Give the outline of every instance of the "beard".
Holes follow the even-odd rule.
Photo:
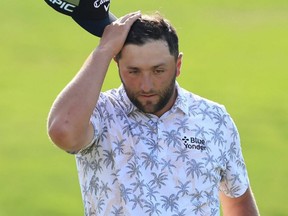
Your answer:
[[[171,99],[175,91],[175,89],[176,73],[169,83],[167,83],[163,89],[156,91],[152,90],[148,92],[141,91],[139,92],[135,92],[130,89],[125,84],[122,80],[123,85],[127,95],[131,102],[140,110],[145,113],[149,113],[154,114],[162,110],[167,104]],[[158,96],[158,100],[155,102],[156,101],[146,100],[145,102],[141,102],[138,98],[139,94],[140,96],[142,94],[155,94]]]

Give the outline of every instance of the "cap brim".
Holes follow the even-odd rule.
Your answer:
[[[102,37],[105,27],[113,22],[118,18],[112,14],[110,11],[108,15],[105,19],[99,20],[89,20],[76,17],[72,16],[73,20],[77,23],[83,28],[90,33],[98,37]]]

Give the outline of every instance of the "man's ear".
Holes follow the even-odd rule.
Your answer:
[[[176,64],[176,77],[178,77],[180,75],[181,69],[182,64],[183,54],[184,53],[180,52],[177,59]]]

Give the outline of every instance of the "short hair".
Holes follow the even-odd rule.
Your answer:
[[[142,17],[137,19],[132,25],[124,44],[124,46],[130,44],[139,45],[143,45],[148,42],[160,40],[167,42],[170,54],[174,56],[176,61],[177,60],[179,53],[178,37],[175,28],[171,25],[169,21],[163,18],[159,13],[156,13],[152,15],[142,15]],[[116,60],[119,60],[121,57],[121,50],[116,56]]]

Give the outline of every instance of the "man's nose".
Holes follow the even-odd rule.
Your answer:
[[[147,74],[144,74],[141,78],[141,86],[140,86],[142,91],[145,92],[149,93],[153,88],[153,81],[151,75]]]

